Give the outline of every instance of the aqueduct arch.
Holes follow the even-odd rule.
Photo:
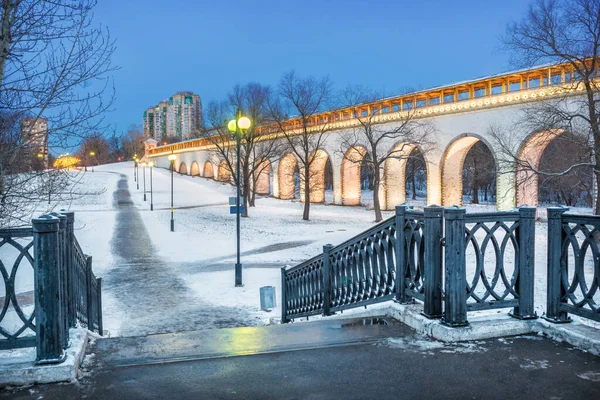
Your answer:
[[[329,156],[323,149],[317,149],[311,156],[311,162],[309,170],[309,179],[310,203],[323,203],[325,200],[325,169]],[[305,180],[303,168],[300,168],[301,184],[300,190],[301,194],[300,200],[304,202]]]
[[[187,175],[187,167],[185,163],[183,162],[181,162],[178,170],[179,174]]]
[[[296,169],[298,165],[297,161],[294,155],[290,153],[286,153],[281,159],[279,163],[278,170],[279,198],[285,200],[293,199],[295,195],[295,181],[294,176]]]
[[[400,143],[393,147],[390,153],[391,158],[387,159],[384,166],[384,177],[383,181],[385,189],[387,209],[396,205],[406,203],[406,169],[408,158],[413,151],[418,148],[416,145],[407,143]]]
[[[196,161],[193,161],[190,167],[190,175],[193,176],[200,176],[200,172],[198,164]]]
[[[265,159],[258,166],[254,174],[254,182],[257,194],[266,195],[270,194],[271,190],[270,183],[271,168],[271,164],[269,160]]]
[[[539,169],[541,159],[545,149],[552,140],[563,133],[564,131],[555,130],[553,131],[545,131],[536,133],[527,138],[519,151],[518,158],[522,164],[521,168],[517,167],[515,178],[516,182],[516,200],[517,206],[526,205],[538,207],[539,176],[531,169]]]
[[[214,170],[213,165],[210,161],[206,161],[204,165],[203,177],[207,178],[214,179]]]
[[[445,151],[441,161],[442,177],[442,206],[448,206],[457,205],[462,207],[463,189],[463,167],[465,159],[469,151],[477,142],[482,141],[493,154],[492,147],[478,136],[469,136],[465,135],[452,141]],[[496,161],[494,159],[494,168],[499,169]],[[504,186],[498,185],[497,190]],[[500,201],[500,196],[497,196],[498,201]]]
[[[353,146],[346,152],[342,161],[342,168],[341,172],[342,176],[342,205],[356,205],[360,204],[361,198],[361,163],[368,151],[363,146]]]
[[[230,182],[232,177],[232,174],[230,170],[226,160],[222,160],[219,164],[218,169],[218,180],[224,182]]]

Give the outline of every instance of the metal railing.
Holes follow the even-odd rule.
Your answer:
[[[523,207],[513,212],[468,214],[461,208],[425,207],[424,211],[416,211],[405,205],[396,207],[395,216],[335,247],[326,245],[322,254],[290,269],[282,268],[282,321],[287,323],[291,319],[319,314],[329,315],[336,311],[394,299],[402,305],[417,300],[423,303],[423,314],[429,318],[442,318],[442,322],[450,326],[463,326],[468,324],[467,311],[512,307],[511,316],[523,319],[536,318],[533,306],[535,218],[535,208]],[[472,251],[474,264],[467,267],[466,251]]]
[[[600,216],[584,216],[565,213],[569,208],[560,208],[548,208],[548,255],[547,310],[545,318],[552,322],[561,323],[570,321],[569,313],[600,322]]]
[[[27,312],[26,308],[32,309],[33,293],[33,269],[34,263],[32,251],[33,245],[33,232],[32,227],[24,228],[4,229],[0,230],[0,275],[2,276],[4,293],[0,297],[0,349],[18,348],[35,346],[35,335],[34,312]],[[31,277],[31,282],[17,282],[17,278],[22,276]]]
[[[74,213],[69,211],[44,215],[32,220],[32,228],[25,228],[0,230],[0,274],[4,280],[5,294],[0,299],[0,349],[31,347],[37,347],[37,363],[44,364],[60,362],[66,358],[64,350],[68,347],[70,327],[74,327],[78,321],[92,330],[102,333],[101,292],[101,280],[94,276],[92,270],[91,257],[84,255],[74,235]],[[3,322],[11,317],[13,321],[13,329],[5,329]],[[29,313],[24,312],[23,301],[28,301]],[[8,259],[13,260],[10,270],[5,264]],[[21,325],[14,327],[15,314]],[[28,262],[31,268],[28,272],[23,269]],[[19,286],[15,283],[19,275]]]

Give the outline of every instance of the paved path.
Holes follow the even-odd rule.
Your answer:
[[[110,270],[104,278],[105,285],[104,290],[111,293],[120,304],[121,310],[126,314],[121,328],[130,336],[138,336],[151,333],[159,333],[203,329],[255,325],[259,322],[247,317],[250,313],[243,308],[217,307],[200,303],[192,292],[178,276],[178,265],[171,264],[157,255],[139,212],[132,202],[128,188],[127,176],[122,175],[114,198],[118,211],[115,227],[111,243],[112,251],[115,256],[115,267]]]
[[[364,325],[362,320],[331,320],[324,322],[298,323],[286,326],[229,329],[181,334],[149,336],[145,342],[124,338],[100,340],[89,350],[95,355],[87,359],[87,368],[94,368],[75,384],[39,386],[0,393],[0,398],[27,399],[31,398],[60,399],[82,398],[103,399],[376,399],[596,399],[600,398],[600,358],[538,336],[529,336],[449,345],[420,336],[399,323]]]

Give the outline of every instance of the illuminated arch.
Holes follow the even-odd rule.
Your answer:
[[[519,152],[518,158],[523,168],[518,167],[515,175],[516,185],[516,200],[517,206],[525,205],[534,206],[538,205],[539,176],[531,169],[539,169],[541,159],[545,149],[552,140],[565,132],[561,130],[554,130],[535,133],[524,141]]]
[[[206,161],[204,165],[203,177],[207,178],[214,179],[214,170],[213,165],[210,161]]]
[[[267,195],[271,193],[270,183],[271,163],[266,159],[260,163],[256,169],[254,178],[256,191],[257,194]]]
[[[179,174],[187,175],[187,167],[185,163],[183,162],[181,162],[178,170]]]
[[[222,160],[219,164],[218,169],[218,180],[224,182],[230,182],[232,178],[232,174],[230,170],[226,160]]]
[[[354,146],[346,152],[342,161],[342,205],[356,205],[360,204],[361,198],[361,184],[360,180],[361,174],[361,163],[368,151],[362,146]]]
[[[447,148],[442,159],[442,205],[447,206],[457,205],[462,206],[463,181],[462,177],[463,171],[464,161],[469,151],[477,142],[482,141],[494,156],[493,148],[485,140],[478,136],[474,135],[465,135],[454,140]],[[498,167],[497,160],[494,158],[494,165],[497,170]],[[501,185],[497,185],[497,191],[501,189]],[[496,197],[499,201],[499,196]]]
[[[406,167],[408,159],[413,150],[417,149],[420,151],[416,145],[407,143],[399,143],[390,150],[389,156],[395,158],[388,158],[385,163],[384,168],[384,182],[387,208],[392,209],[395,205],[399,205],[406,202]]]
[[[324,150],[318,149],[311,156],[311,161],[309,171],[309,178],[308,180],[310,185],[309,189],[310,203],[323,203],[325,200],[325,168],[329,155]],[[301,201],[304,201],[305,180],[304,176],[303,168],[300,168],[301,184]]]
[[[285,200],[293,199],[295,195],[295,188],[294,175],[298,163],[294,155],[290,153],[286,153],[281,159],[279,163],[278,170],[279,198]]]
[[[196,161],[193,161],[190,167],[190,175],[193,176],[200,176],[200,172],[198,164]]]

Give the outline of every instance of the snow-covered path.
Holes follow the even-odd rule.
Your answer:
[[[252,311],[244,307],[220,307],[200,302],[179,275],[178,267],[158,256],[138,211],[133,205],[129,191],[127,177],[121,174],[116,195],[118,210],[111,243],[112,252],[115,257],[114,265],[104,277],[105,283],[104,291],[112,293],[122,314],[119,332],[128,336],[211,328],[256,325],[251,317]],[[111,314],[104,317],[111,318]]]

